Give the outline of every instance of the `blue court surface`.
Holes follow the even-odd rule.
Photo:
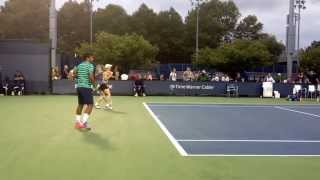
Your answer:
[[[154,119],[178,151],[183,156],[320,156],[320,105],[252,105],[230,104],[169,104],[149,103],[144,105]]]

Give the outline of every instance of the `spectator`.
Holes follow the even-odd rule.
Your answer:
[[[191,68],[188,67],[187,69],[183,74],[183,80],[186,81],[193,81],[194,79],[194,75],[192,71],[191,72]]]
[[[201,74],[200,71],[197,71],[193,72],[193,80],[195,81],[199,80],[200,74]]]
[[[224,82],[229,82],[230,80],[229,76],[228,75],[224,75],[221,77],[221,81]]]
[[[219,76],[220,75],[216,74],[212,77],[212,80],[210,81],[215,82],[219,82],[220,80]]]
[[[162,74],[161,74],[159,79],[161,80],[159,81],[165,81],[165,76]]]
[[[304,83],[305,79],[304,73],[302,72],[300,72],[297,77],[296,79],[296,83],[300,83],[300,84]]]
[[[209,77],[207,72],[205,71],[207,70],[202,70],[198,78],[199,81],[205,82],[209,81]]]
[[[170,74],[169,79],[171,81],[175,81],[173,82],[177,81],[177,75],[176,70],[174,67]]]
[[[152,73],[150,72],[149,71],[146,75],[146,78],[144,78],[148,81],[152,81],[153,79]]]
[[[120,73],[118,69],[118,66],[115,66],[114,71],[114,77],[116,81],[120,80]]]
[[[144,96],[145,98],[146,94],[145,91],[145,87],[143,79],[139,73],[137,76],[137,79],[134,84],[134,96],[136,97],[140,96]]]
[[[265,77],[264,82],[270,82],[275,83],[275,81],[271,74],[272,73],[267,73],[269,74]]]
[[[12,86],[10,79],[8,76],[5,76],[4,83],[3,81],[3,86],[2,86],[4,90],[6,96],[7,95],[10,93]]]
[[[53,67],[55,68],[52,68],[52,80],[59,80],[60,79],[60,75],[57,67]]]
[[[238,72],[236,75],[235,82],[242,82],[242,78],[240,73]]]
[[[64,66],[61,77],[63,79],[67,79],[69,74],[69,69],[68,65],[64,65]]]
[[[11,94],[16,95],[14,94],[21,95],[22,95],[25,88],[25,79],[22,73],[23,72],[17,71],[16,72],[14,76],[13,93]]]
[[[317,84],[317,76],[315,72],[313,71],[309,71],[307,75],[308,78],[311,84]]]

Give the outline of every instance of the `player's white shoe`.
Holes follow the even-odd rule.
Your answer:
[[[105,107],[106,110],[112,110],[114,108],[109,104],[108,103]]]
[[[95,108],[97,109],[101,109],[101,106],[99,104],[95,104]]]

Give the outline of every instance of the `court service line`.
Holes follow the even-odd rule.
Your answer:
[[[320,118],[320,115],[318,115],[314,114],[301,111],[299,111],[283,107],[278,106],[274,106],[274,108],[282,110],[287,111],[293,112],[306,115],[314,117]]]
[[[204,140],[198,139],[200,140],[192,139],[183,139],[181,140],[176,140],[179,142],[249,142],[266,143],[320,143],[320,140],[208,140],[202,139]]]
[[[156,122],[159,126],[161,129],[169,139],[170,141],[182,156],[188,156],[187,152],[184,149],[178,142],[165,126],[160,120],[154,113],[146,103],[143,103],[143,104],[146,109]]]

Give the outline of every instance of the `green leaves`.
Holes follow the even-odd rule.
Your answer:
[[[302,52],[301,57],[301,68],[306,71],[310,71],[311,70],[317,73],[318,74],[320,74],[320,46],[315,45],[315,43],[313,43],[313,45]]]
[[[84,42],[88,42],[90,38],[90,28],[89,24],[90,20],[90,13],[88,10],[88,4],[84,3],[79,3],[76,1],[67,1],[64,5],[60,10],[58,14],[58,40],[59,48],[60,52],[67,54],[73,55],[74,49]]]
[[[114,34],[123,35],[129,31],[129,17],[124,9],[120,6],[112,4],[109,4],[109,5],[102,9],[98,9],[94,17],[94,20],[95,32],[105,31]]]
[[[124,51],[127,47],[122,47],[125,42],[132,48],[136,46],[132,41],[122,41],[110,34],[120,35],[131,34],[136,34],[143,37],[151,45],[158,48],[155,59],[163,63],[189,63],[195,50],[196,34],[196,10],[191,10],[185,20],[185,22],[178,12],[174,8],[164,11],[156,12],[143,3],[132,15],[128,15],[124,8],[118,5],[110,4],[109,5],[94,12],[93,28],[95,33],[104,32],[110,33],[107,37],[102,38],[94,37],[94,41],[97,40],[96,45],[107,48],[106,50],[100,49],[98,53],[102,55],[102,62],[105,59],[111,60],[116,59],[120,56],[118,53],[122,53],[133,54],[128,50]],[[263,26],[254,15],[246,16],[239,24],[240,12],[234,1],[210,0],[201,5],[199,13],[199,48],[218,48],[219,54],[219,59],[217,54],[215,59],[223,60],[219,47],[226,43],[230,43],[236,39],[253,40],[261,40],[268,50],[272,55],[271,59],[276,62],[283,49],[283,45],[277,42],[274,37],[262,33]],[[48,41],[49,0],[8,0],[0,12],[0,37],[11,39],[35,39],[44,41]],[[90,10],[89,0],[83,1],[67,1],[58,12],[58,48],[61,53],[68,54],[73,56],[75,49],[82,45],[80,49],[89,49],[84,42],[89,42],[90,36]],[[244,55],[237,52],[239,49],[230,48],[233,50],[225,49],[228,56],[235,56],[240,61]],[[141,42],[143,41],[136,37],[135,42]],[[256,53],[254,46],[251,54]],[[149,47],[142,43],[137,45]],[[109,52],[107,57],[103,52]],[[208,54],[207,49],[202,52]],[[112,43],[108,47],[107,43]],[[225,48],[230,46],[224,45]],[[124,50],[119,52],[118,49]],[[139,63],[140,59],[136,58]]]
[[[232,74],[243,71],[248,69],[255,68],[261,66],[269,65],[272,63],[271,58],[271,54],[266,46],[260,41],[238,40],[231,44],[226,44],[216,49],[205,48],[200,50],[199,55],[199,61],[195,63],[195,58],[193,61],[196,65],[211,67],[224,72]]]
[[[0,37],[8,39],[34,39],[42,41],[48,41],[49,25],[49,0],[8,0],[2,8],[0,12],[0,24],[1,22],[0,31]]]
[[[223,41],[223,39],[230,37],[230,33],[234,31],[237,22],[240,16],[240,13],[237,7],[233,1],[226,1],[212,0],[208,2],[201,5],[199,13],[199,22],[200,26],[199,35],[199,47],[202,48],[207,47],[214,48],[218,47]],[[191,48],[194,47],[195,38],[196,30],[196,10],[192,10],[186,18],[186,25],[187,31],[186,42]]]
[[[261,36],[262,34],[263,24],[259,22],[257,17],[253,15],[249,15],[242,20],[236,28],[235,31],[235,38],[239,39],[254,40],[258,40]]]
[[[99,32],[96,37],[96,42],[92,46],[93,53],[97,56],[97,62],[103,64],[107,64],[107,63],[111,64],[118,65],[122,70],[127,71],[134,68],[149,67],[154,61],[155,63],[155,58],[158,52],[157,48],[153,46],[141,36],[136,34],[130,35],[127,34],[122,36],[110,34],[105,32]],[[79,54],[85,54],[89,48],[90,50],[90,45],[87,43],[83,43],[80,48],[76,49]]]

